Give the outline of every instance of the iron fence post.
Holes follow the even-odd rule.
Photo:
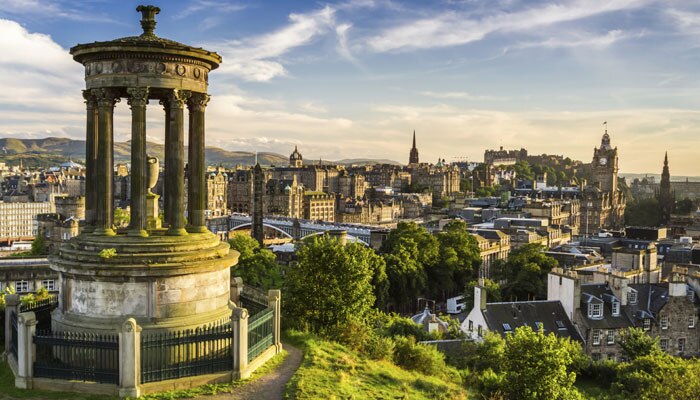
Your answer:
[[[268,290],[268,307],[273,309],[273,344],[275,345],[277,354],[281,352],[282,348],[281,339],[281,290]]]
[[[5,314],[5,327],[4,325],[5,333],[5,339],[4,348],[6,352],[9,352],[13,338],[12,337],[12,333],[10,317],[13,312],[17,315],[20,302],[20,295],[16,294],[8,294],[5,298],[6,303]]]
[[[15,385],[17,388],[28,389],[32,389],[33,363],[35,359],[35,347],[33,341],[37,322],[35,313],[30,311],[18,314],[18,327],[17,331],[18,337],[17,362],[18,368],[18,373],[15,379]]]
[[[233,371],[233,379],[247,379],[250,375],[248,368],[248,313],[247,309],[236,306],[236,304],[230,303],[229,305],[232,310],[231,325],[232,323]]]
[[[119,334],[119,393],[120,397],[138,398],[140,396],[141,354],[141,333],[142,329],[133,318],[128,318],[122,325]]]

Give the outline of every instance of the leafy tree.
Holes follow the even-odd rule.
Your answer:
[[[684,198],[686,199],[681,200],[676,203],[675,209],[676,213],[685,215],[690,214],[693,210],[694,212],[694,204],[692,200],[688,198]]]
[[[344,246],[337,240],[326,235],[310,237],[300,244],[297,252],[298,264],[287,271],[284,283],[284,291],[287,300],[283,303],[285,308],[284,315],[292,325],[316,332],[324,332],[355,321],[361,322],[369,318],[375,298],[372,282],[375,277],[375,272],[380,266],[383,260],[371,249],[357,243],[351,243]]]
[[[514,169],[516,173],[516,177],[521,179],[530,180],[534,179],[534,175],[529,163],[523,160],[518,162],[514,165]]]
[[[496,282],[490,279],[486,278],[483,283],[486,290],[487,300],[490,302],[497,302],[501,301],[501,289],[500,285]],[[465,310],[471,310],[474,305],[474,287],[477,286],[478,282],[477,280],[470,280],[466,285],[464,296]]]
[[[44,255],[48,254],[48,248],[46,244],[46,240],[43,232],[39,232],[35,238],[32,243],[31,248],[30,254],[34,256]]]
[[[436,236],[439,246],[439,254],[438,263],[433,267],[427,270],[431,297],[445,299],[446,295],[462,289],[469,279],[477,275],[479,266],[481,262],[480,253],[476,239],[468,233],[466,223],[458,219],[447,224],[442,232],[439,232]]]
[[[613,392],[626,399],[654,400],[659,399],[690,400],[697,399],[700,392],[700,361],[696,359],[684,359],[659,352],[653,354],[643,355],[628,363],[620,364],[617,374],[617,381],[612,384]]]
[[[559,264],[555,259],[544,254],[544,247],[538,244],[527,244],[511,252],[506,262],[499,262],[492,268],[494,280],[498,281],[505,280],[506,282],[502,287],[502,297],[505,299],[514,299],[525,300],[535,298],[546,298],[546,284],[547,274]]]
[[[408,223],[404,222],[400,222],[396,229],[392,230],[383,244],[381,250],[382,253],[390,253],[398,248],[398,244],[404,238],[409,238],[413,240],[421,250],[417,261],[425,267],[433,266],[438,258],[439,246],[436,238],[427,231],[424,227],[412,222]]]
[[[542,331],[536,332],[529,327],[519,327],[513,334],[506,336],[503,360],[503,372],[505,376],[503,391],[507,398],[528,400],[553,399],[568,400],[582,398],[573,385],[576,379],[576,373],[572,371],[572,367],[582,355],[580,344],[559,337],[552,333],[545,335]]]
[[[424,267],[420,262],[420,253],[418,245],[414,239],[410,237],[402,237],[396,242],[392,252],[384,255],[386,266],[386,274],[389,282],[388,297],[391,303],[395,305],[397,309],[404,311],[411,309],[415,298],[425,293],[427,286],[427,275]]]
[[[629,328],[621,333],[622,338],[620,344],[624,355],[630,360],[634,360],[639,357],[650,355],[659,355],[662,351],[658,343],[659,338],[648,335],[641,328]]]
[[[662,216],[661,208],[657,199],[655,198],[649,198],[647,199],[641,199],[627,204],[625,211],[625,224],[632,226],[661,226]]]
[[[244,233],[237,233],[228,241],[232,249],[238,251],[240,254],[237,265],[231,268],[233,276],[240,276],[245,284],[262,288],[266,290],[273,288],[280,288],[282,281],[282,275],[280,266],[276,261],[276,257],[273,252],[267,249],[261,248],[258,242],[250,236]]]

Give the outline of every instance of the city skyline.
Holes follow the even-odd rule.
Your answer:
[[[220,52],[224,64],[210,75],[212,100],[207,112],[207,145],[242,151],[270,151],[287,155],[296,144],[307,159],[389,158],[406,164],[414,128],[422,161],[435,162],[438,158],[466,157],[471,161],[482,160],[484,149],[526,147],[531,154],[559,154],[589,162],[607,123],[613,146],[620,148],[620,168],[623,173],[660,172],[667,149],[672,175],[696,175],[696,128],[700,120],[700,81],[691,74],[698,61],[693,53],[700,30],[700,9],[677,1],[568,1],[555,4],[536,1],[403,2],[377,1],[266,3],[202,1],[170,2],[158,18],[157,35]],[[67,50],[78,43],[139,34],[135,1],[114,5],[93,0],[78,7],[67,1],[12,0],[0,4],[0,81],[5,89],[0,96],[0,136],[17,138],[59,136],[81,139],[84,135],[81,66],[72,60]],[[148,116],[149,140],[163,142],[160,107],[152,102]],[[128,105],[117,106],[115,128],[116,140],[126,140],[129,133]],[[185,36],[181,24],[188,24]]]

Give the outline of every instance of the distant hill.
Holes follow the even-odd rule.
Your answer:
[[[71,159],[77,162],[84,162],[85,156],[85,141],[62,138],[50,137],[39,139],[0,138],[0,161],[15,165],[21,160],[24,165],[30,167],[47,167],[56,165]],[[205,151],[206,161],[209,165],[222,165],[229,168],[238,165],[255,165],[255,153],[242,151],[231,151],[215,147],[207,147]],[[361,159],[345,159],[337,161],[323,161],[324,164],[355,165],[388,164],[402,165],[394,160],[380,159]],[[259,152],[257,156],[261,165],[288,166],[288,157],[280,154],[269,152]],[[114,153],[115,163],[130,162],[130,141],[114,143]],[[164,156],[164,145],[152,142],[147,142],[147,153],[163,160]],[[316,164],[318,160],[305,160],[305,164]],[[187,148],[184,154],[187,158]]]
[[[51,138],[31,139],[0,138],[0,162],[5,162],[15,164],[21,159],[25,166],[52,166],[65,161],[70,158],[76,161],[85,161],[85,141],[62,138]],[[229,151],[215,147],[207,147],[205,151],[207,164],[213,165],[221,164],[227,167],[232,167],[238,164],[245,165],[253,165],[255,161],[255,152]],[[260,152],[257,160],[263,165],[284,165],[288,164],[288,158],[279,154],[266,152]],[[130,141],[114,143],[114,152],[115,162],[128,162],[130,155]],[[164,145],[151,142],[147,142],[147,154],[155,156],[162,160],[164,156]]]

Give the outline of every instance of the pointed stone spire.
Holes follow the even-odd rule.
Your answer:
[[[413,134],[413,142],[412,147],[410,151],[409,158],[409,164],[417,164],[419,163],[419,159],[418,150],[416,144],[416,134],[414,129]]]
[[[670,174],[668,162],[668,156],[666,151],[665,155],[658,195],[657,197],[661,211],[661,221],[663,225],[667,225],[669,223],[675,201],[673,193],[671,191],[670,178]]]

